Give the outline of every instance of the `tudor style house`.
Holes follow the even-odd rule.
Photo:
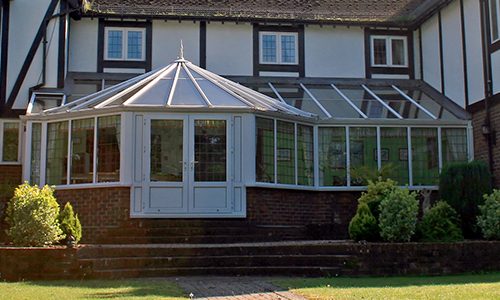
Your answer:
[[[311,225],[327,225],[335,238],[346,237],[347,225],[356,208],[356,199],[370,175],[380,171],[413,190],[436,189],[439,173],[446,164],[475,159],[486,160],[500,185],[500,151],[496,141],[500,119],[500,0],[462,0],[264,1],[2,0],[0,71],[0,182],[55,185],[59,201],[72,201],[82,220],[87,241],[100,241],[111,232],[127,235],[126,229],[156,222],[192,222],[222,219],[250,226],[301,230]]]

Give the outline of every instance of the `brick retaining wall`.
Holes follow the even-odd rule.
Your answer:
[[[5,240],[5,230],[7,229],[7,225],[5,221],[5,212],[7,205],[8,201],[12,198],[14,189],[17,185],[22,183],[22,165],[0,165],[0,241]]]

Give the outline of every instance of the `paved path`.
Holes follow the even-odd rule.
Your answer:
[[[205,277],[179,277],[174,280],[185,290],[188,295],[192,293],[193,299],[228,300],[279,300],[306,300],[306,298],[299,296],[272,284],[268,279],[259,277],[230,277],[209,276]]]

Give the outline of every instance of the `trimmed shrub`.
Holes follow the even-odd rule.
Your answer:
[[[492,189],[491,184],[491,176],[487,164],[481,161],[476,161],[468,163],[462,163],[452,164],[444,168],[440,176],[439,190],[441,198],[453,207],[459,215],[462,222],[462,229],[463,233],[466,238],[476,238],[480,236],[479,230],[476,225],[477,217],[479,213],[479,205],[484,203],[483,195],[491,193]]]
[[[477,222],[482,231],[484,238],[494,240],[500,240],[500,190],[494,190],[492,194],[488,195],[484,195],[485,204],[480,206],[480,215],[478,218]]]
[[[380,213],[379,220],[380,234],[383,239],[390,242],[409,242],[415,231],[417,221],[418,207],[418,202],[416,198],[416,193],[412,192],[412,193],[407,189],[396,188],[383,199],[380,204]]]
[[[36,186],[31,186],[26,182],[15,189],[14,196],[8,204],[6,221],[10,226],[7,232],[14,244],[22,246],[40,246],[49,245],[62,239],[64,236],[59,226],[58,220],[59,206],[53,194],[53,189],[46,185],[41,189]]]
[[[77,214],[75,215],[72,205],[68,201],[64,207],[64,208],[59,215],[60,228],[65,235],[67,240],[71,234],[74,238],[76,243],[80,242],[82,235],[82,227]]]
[[[463,236],[460,227],[460,221],[457,213],[450,205],[443,201],[440,201],[429,209],[418,225],[418,230],[422,241],[429,242],[451,242],[463,240]]]
[[[349,234],[351,238],[356,241],[366,240],[367,241],[375,241],[379,239],[379,230],[376,218],[374,217],[366,203],[359,203],[356,214],[351,221],[349,225]]]
[[[393,191],[398,188],[395,181],[389,179],[383,180],[380,176],[377,181],[368,181],[367,191],[362,193],[361,197],[358,200],[359,203],[363,203],[367,204],[371,212],[377,221],[378,220],[380,211],[379,210],[379,206],[381,201],[386,197]]]

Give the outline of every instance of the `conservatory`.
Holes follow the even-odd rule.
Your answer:
[[[25,151],[24,178],[32,183],[54,185],[60,190],[91,188],[130,187],[130,216],[140,218],[167,218],[246,217],[247,187],[276,188],[321,191],[358,191],[364,189],[368,178],[381,173],[412,189],[436,189],[439,171],[449,163],[470,160],[473,156],[470,115],[451,101],[420,81],[400,80],[301,78],[264,78],[244,77],[224,78],[203,69],[181,58],[169,65],[70,102],[38,101],[33,97],[28,109]]]

